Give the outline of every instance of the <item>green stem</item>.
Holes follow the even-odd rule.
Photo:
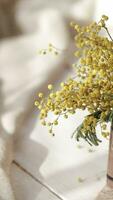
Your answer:
[[[111,40],[113,41],[113,40],[112,36],[111,36],[109,31],[107,27],[106,26],[104,27]]]

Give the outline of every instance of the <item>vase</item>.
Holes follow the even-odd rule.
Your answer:
[[[113,124],[112,122],[111,129],[110,139],[109,146],[109,150],[108,161],[107,174],[106,185],[103,189],[99,194],[97,198],[95,199],[98,200],[113,200]]]

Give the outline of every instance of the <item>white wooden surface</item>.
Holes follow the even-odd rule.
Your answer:
[[[57,195],[55,195],[47,189],[42,185],[39,183],[35,181],[23,171],[15,165],[13,165],[12,170],[12,179],[15,184],[14,183],[14,188],[15,192],[16,200],[20,200],[24,199],[29,200],[33,199],[38,200],[44,200],[45,198],[50,200],[54,199],[55,200],[59,200],[59,198],[57,198]]]
[[[37,187],[37,199],[40,199],[40,192],[44,200],[48,200],[51,198],[49,196],[45,196],[48,190],[48,195],[52,194],[51,199],[57,198],[50,191],[52,191],[59,196],[59,199],[66,200],[94,200],[98,193],[105,184],[105,177],[107,160],[107,156],[108,142],[105,140],[99,147],[95,147],[91,148],[88,144],[80,143],[79,147],[76,142],[70,138],[71,134],[74,129],[76,125],[80,123],[83,117],[82,112],[78,112],[78,116],[74,116],[67,120],[61,119],[61,125],[55,129],[56,135],[54,138],[49,135],[45,127],[42,127],[37,117],[37,113],[33,113],[20,130],[19,129],[20,133],[15,143],[15,159],[18,164],[27,171],[24,175],[26,181],[24,184],[24,180],[20,178],[23,174],[22,169],[20,170],[15,168],[13,175],[14,179],[21,188],[23,192],[22,195],[21,200],[27,200],[31,194],[36,192],[36,188],[32,186],[33,182]],[[15,189],[17,196],[21,197],[21,191],[18,186]],[[33,176],[32,178],[28,176],[29,172]],[[35,195],[32,198],[32,200],[36,200]],[[79,179],[83,179],[82,183]],[[40,185],[43,187],[40,189]],[[39,180],[40,184],[37,182]]]

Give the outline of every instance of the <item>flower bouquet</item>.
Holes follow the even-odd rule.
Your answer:
[[[78,141],[81,139],[83,139],[91,145],[98,145],[101,141],[96,128],[98,124],[101,129],[102,136],[106,138],[110,138],[109,162],[108,167],[108,172],[107,176],[108,184],[113,189],[113,157],[112,153],[113,147],[113,140],[112,136],[113,124],[113,40],[109,31],[106,24],[108,17],[103,15],[98,23],[94,22],[86,26],[81,26],[75,23],[76,22],[71,22],[71,26],[75,32],[74,42],[77,49],[75,50],[74,55],[78,60],[73,66],[75,71],[75,76],[66,80],[60,84],[60,89],[55,92],[52,84],[47,85],[50,92],[49,96],[47,97],[42,93],[38,93],[38,98],[35,102],[35,104],[40,111],[40,119],[43,125],[48,127],[50,135],[51,133],[54,137],[54,126],[58,125],[60,116],[65,116],[63,117],[68,119],[69,115],[75,114],[78,109],[83,110],[87,110],[88,112],[83,121],[77,129],[73,132],[72,136]],[[39,52],[44,55],[49,52],[54,53],[57,55],[59,54],[59,50],[50,43],[48,49],[43,49]],[[48,120],[48,116],[49,112],[54,113],[55,118],[52,122]],[[107,126],[109,121],[111,125],[111,131],[108,131]],[[104,193],[104,198],[99,197],[99,199],[105,199],[107,200],[111,198],[105,197]],[[107,36],[102,34],[104,29]],[[112,198],[113,200],[113,190],[112,192]]]

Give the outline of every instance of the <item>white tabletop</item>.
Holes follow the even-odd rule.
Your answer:
[[[82,141],[78,144],[74,139],[71,139],[71,134],[75,127],[82,121],[83,115],[79,110],[76,116],[71,117],[67,120],[61,119],[60,125],[55,130],[56,135],[54,138],[48,134],[47,129],[41,126],[39,121],[37,112],[33,113],[32,114],[19,131],[20,133],[17,138],[15,142],[15,160],[16,164],[13,165],[12,172],[14,186],[16,194],[18,200],[40,200],[55,200],[59,199],[66,200],[94,200],[98,193],[105,184],[105,179],[107,163],[108,141],[104,140],[102,144],[98,147],[91,147]]]

